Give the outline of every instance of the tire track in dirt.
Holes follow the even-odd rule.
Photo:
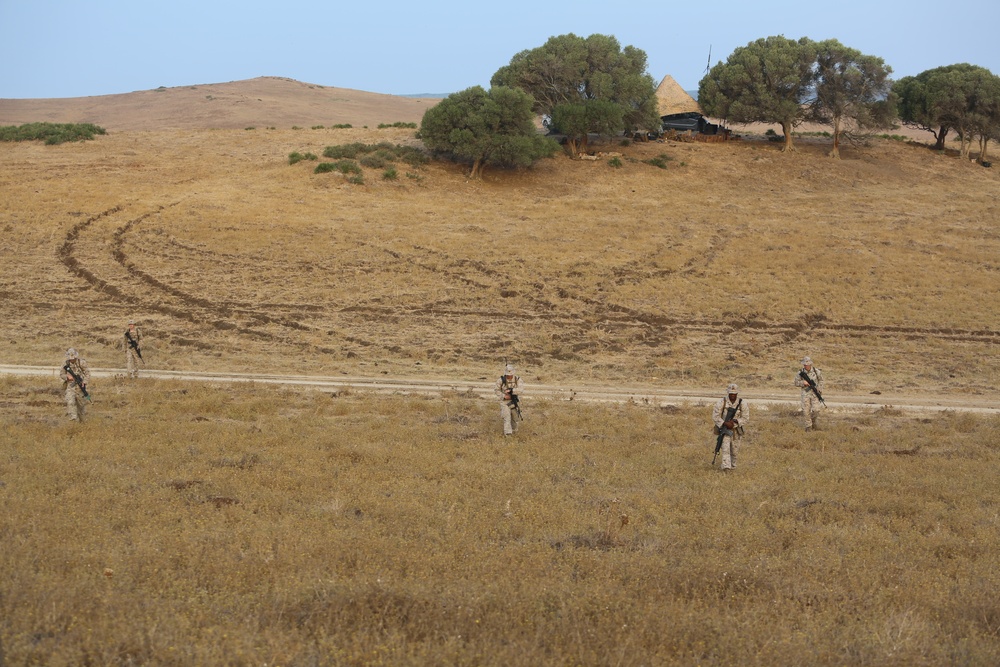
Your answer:
[[[259,340],[292,345],[320,353],[333,353],[332,349],[312,344],[292,341],[277,335],[238,324],[232,321],[233,309],[194,295],[166,284],[141,269],[131,262],[124,251],[124,238],[136,225],[168,207],[162,206],[129,220],[112,234],[111,255],[113,260],[124,269],[127,275],[138,280],[158,294],[173,297],[183,307],[176,307],[148,297],[140,297],[99,276],[81,262],[75,254],[76,246],[82,234],[96,222],[123,211],[124,207],[119,205],[83,220],[72,227],[57,252],[58,258],[68,270],[101,292],[133,307],[137,306],[203,327],[206,323],[216,330],[229,331]],[[273,324],[299,331],[311,329],[298,322],[274,318],[256,309],[248,308],[248,316],[266,324]],[[208,349],[213,346],[186,339],[176,338],[177,343]],[[372,344],[355,338],[347,340],[363,345]]]
[[[594,322],[600,319],[628,326],[648,326],[663,331],[712,331],[724,334],[740,331],[754,331],[780,337],[783,342],[790,342],[807,332],[813,335],[840,334],[858,338],[882,337],[886,338],[927,339],[1000,344],[1000,331],[989,329],[972,329],[941,327],[884,326],[828,322],[822,314],[804,314],[800,319],[787,322],[769,321],[752,316],[736,316],[720,319],[688,318],[673,318],[582,295],[566,287],[556,287],[558,297],[582,304],[595,313]],[[541,293],[545,286],[539,282],[529,285],[537,293],[501,291],[501,296],[520,296],[538,305],[541,309],[536,313],[508,312],[504,316],[525,320],[540,320],[582,325],[586,323],[584,319],[555,313],[559,306],[544,298]],[[482,280],[477,280],[464,273],[442,270],[428,262],[417,261],[395,250],[360,241],[357,242],[388,254],[399,261],[408,263],[471,287],[487,290],[496,286]],[[478,271],[485,279],[501,277],[501,272],[480,262],[455,258],[441,251],[414,244],[413,249],[444,260],[448,264]],[[693,270],[697,259],[691,258],[679,269],[663,269],[645,276],[643,280]],[[423,313],[428,315],[495,314],[472,311],[448,311],[428,308]],[[720,236],[709,242],[711,247],[722,241]],[[358,305],[357,310],[368,308]]]

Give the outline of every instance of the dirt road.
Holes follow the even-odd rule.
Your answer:
[[[487,397],[493,397],[492,383],[460,379],[434,379],[393,376],[371,377],[345,376],[336,377],[295,375],[255,375],[234,373],[144,370],[141,375],[146,378],[219,383],[254,382],[264,384],[295,385],[327,390],[347,389],[364,392],[399,394],[436,394],[459,393]],[[551,385],[547,384],[527,385],[524,394],[525,401],[537,398],[565,401],[594,402],[632,402],[660,406],[709,403],[719,398],[719,390],[695,388],[637,387],[613,387],[578,384]],[[827,407],[833,410],[856,410],[875,409],[885,406],[914,411],[955,411],[988,414],[1000,414],[1000,402],[982,397],[887,395],[833,395],[828,390]],[[758,406],[799,406],[798,391],[757,393],[750,391],[744,394]],[[58,377],[58,367],[11,365],[0,364],[0,375]],[[93,378],[106,378],[124,374],[124,369],[92,368]]]

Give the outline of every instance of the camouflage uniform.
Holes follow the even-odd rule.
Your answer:
[[[721,465],[722,470],[736,469],[738,451],[742,439],[744,428],[749,422],[749,408],[746,401],[738,397],[738,385],[730,384],[727,388],[727,395],[715,403],[712,410],[712,418],[718,433],[723,433],[723,439],[721,449],[722,458]],[[734,428],[730,429],[724,426],[726,413],[733,407],[737,408],[733,418]],[[732,396],[736,400],[731,400]]]
[[[494,392],[501,401],[501,416],[503,424],[503,432],[505,436],[513,435],[521,420],[514,408],[514,403],[511,399],[511,395],[519,396],[523,385],[520,377],[515,375],[513,365],[507,365],[505,369],[505,375],[500,376],[494,385]]]
[[[66,364],[60,369],[60,376],[63,382],[65,402],[69,419],[75,421],[83,421],[86,403],[83,392],[72,376],[66,370],[66,365],[80,378],[89,391],[90,372],[87,362],[79,356],[74,348],[70,348],[66,354]]]
[[[801,388],[802,424],[807,431],[816,428],[818,415],[821,404],[818,397],[811,389],[808,382],[803,379],[800,375],[796,374],[794,384]],[[820,370],[812,365],[812,359],[807,356],[802,359],[802,370],[812,379],[820,393],[823,394],[823,376]]]
[[[120,342],[124,348],[126,363],[126,376],[129,378],[137,378],[139,373],[139,365],[140,361],[137,353],[128,340],[130,335],[137,347],[141,350],[141,345],[142,335],[140,329],[136,326],[134,321],[130,319],[128,328],[125,332]]]

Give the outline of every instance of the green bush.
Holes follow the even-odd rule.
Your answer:
[[[14,142],[21,141],[43,141],[47,145],[54,145],[72,141],[81,141],[93,139],[95,135],[107,135],[106,129],[90,123],[70,124],[64,124],[41,122],[25,124],[18,126],[0,126],[0,141]]]
[[[365,167],[375,169],[380,169],[387,166],[387,161],[377,153],[369,154],[362,156],[359,160],[360,164]]]
[[[301,153],[297,151],[289,154],[289,164],[292,165],[297,163],[303,160],[316,160],[319,158],[314,154],[309,152],[305,153]]]
[[[330,126],[331,129],[348,129],[352,128],[352,124],[335,124]]]
[[[430,160],[425,152],[418,148],[410,146],[397,146],[397,154],[402,161],[414,167],[418,167],[426,164]]]
[[[617,157],[613,157],[608,161],[608,165],[613,168],[621,168],[623,165],[622,161]]]
[[[332,159],[356,159],[359,154],[363,154],[369,152],[367,145],[356,141],[355,143],[326,147],[323,152],[323,156]]]
[[[378,164],[376,159],[370,164],[361,163],[372,168],[381,168],[386,163],[401,160],[413,166],[420,166],[427,163],[429,159],[422,149],[410,146],[403,146],[386,142],[380,142],[376,144],[367,144],[356,142],[354,143],[326,147],[323,152],[324,157],[332,159],[358,159],[362,156],[369,155],[382,160],[383,164]]]
[[[673,159],[665,154],[660,155],[643,161],[643,162],[662,169],[667,169],[667,162]]]
[[[384,171],[382,176],[383,180],[397,180],[398,176],[397,170],[393,167],[389,167]]]
[[[316,174],[338,171],[346,175],[351,174],[361,175],[361,169],[356,163],[350,160],[339,160],[341,161],[331,163],[325,162],[318,164],[314,171]]]
[[[387,124],[383,123],[378,125],[378,129],[393,128],[416,129],[418,125],[414,122],[402,122],[398,121],[391,124]]]

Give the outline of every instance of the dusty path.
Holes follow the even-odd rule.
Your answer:
[[[389,376],[383,377],[279,375],[270,374],[258,375],[236,373],[142,370],[142,376],[147,378],[220,383],[251,382],[266,384],[293,385],[333,390],[348,389],[362,392],[408,394],[430,394],[461,393],[484,397],[493,397],[492,384],[480,381]],[[526,386],[524,399],[543,398],[552,400],[590,402],[634,402],[660,406],[691,404],[705,404],[719,398],[719,389],[644,387],[615,387],[574,384],[553,385],[538,384]],[[1000,414],[1000,403],[983,397],[923,396],[883,394],[879,395],[828,395],[827,408],[834,410],[852,410],[875,409],[888,405],[899,409],[919,411],[956,411],[986,414]],[[747,392],[745,396],[759,406],[799,406],[799,392],[790,392]],[[59,367],[6,365],[0,364],[0,375],[58,377]],[[106,378],[124,374],[124,369],[91,368],[93,378]]]

